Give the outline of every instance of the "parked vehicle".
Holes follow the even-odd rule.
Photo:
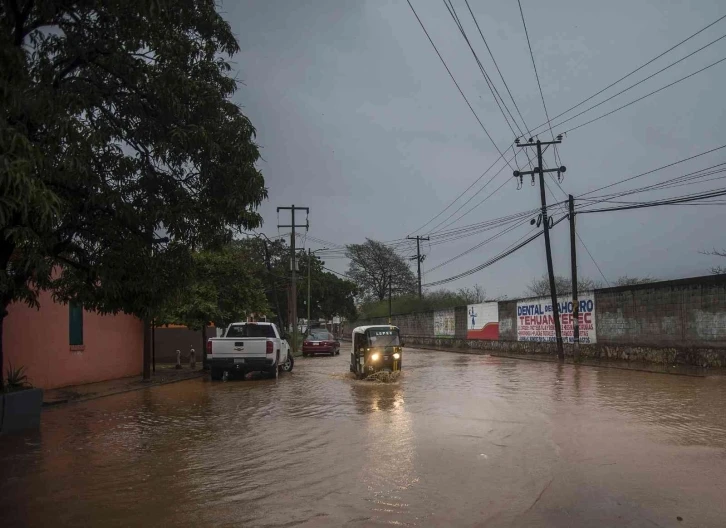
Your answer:
[[[340,342],[324,328],[313,328],[308,336],[306,336],[303,342],[302,351],[304,357],[311,356],[318,354],[326,354],[332,356],[340,354]]]
[[[353,330],[350,371],[355,373],[359,378],[372,374],[378,371],[396,371],[402,369],[402,353],[403,345],[398,327],[386,325],[368,326],[358,327]]]
[[[284,338],[275,324],[266,322],[242,322],[229,325],[223,337],[209,339],[207,343],[207,360],[210,366],[212,380],[221,380],[224,376],[225,372],[229,375],[236,373],[244,375],[249,372],[256,371],[265,372],[272,376],[277,376],[278,372],[289,372],[293,370],[294,360],[288,343]]]

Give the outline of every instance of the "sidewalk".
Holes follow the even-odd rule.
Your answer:
[[[136,376],[80,385],[44,390],[43,405],[46,406],[64,403],[84,401],[165,384],[197,378],[204,376],[205,372],[202,368],[202,363],[198,361],[196,370],[191,370],[187,365],[177,371],[174,364],[168,364],[156,365],[156,372],[152,374],[152,380],[143,382],[140,375]]]

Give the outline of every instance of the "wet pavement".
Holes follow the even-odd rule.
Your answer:
[[[389,384],[353,380],[349,376],[345,347],[339,357],[298,358],[294,372],[279,378],[221,382],[197,379],[45,409],[40,433],[0,438],[0,515],[3,527],[18,526],[400,526],[654,526],[723,527],[726,517],[726,377],[701,378],[405,349],[403,376]]]

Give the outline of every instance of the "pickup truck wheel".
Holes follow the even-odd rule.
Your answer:
[[[294,360],[291,353],[289,352],[288,351],[287,357],[285,361],[281,366],[281,370],[284,372],[291,372],[293,369],[294,364]]]
[[[211,380],[216,381],[218,381],[222,379],[222,372],[220,369],[216,368],[211,368],[210,373]]]

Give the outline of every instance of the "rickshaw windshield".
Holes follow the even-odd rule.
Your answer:
[[[398,329],[381,328],[383,329],[370,329],[366,332],[368,343],[370,347],[393,347],[400,346],[400,341]]]

